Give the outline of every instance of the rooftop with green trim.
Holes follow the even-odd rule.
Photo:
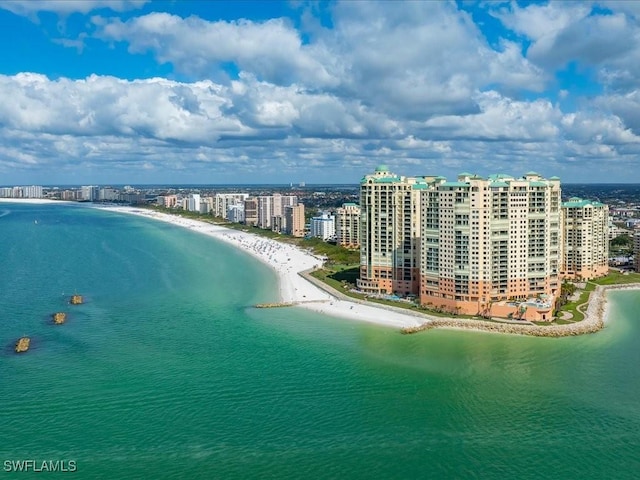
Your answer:
[[[598,208],[606,206],[602,203],[597,201],[593,201],[579,198],[580,197],[571,197],[567,202],[563,202],[562,205],[563,208],[583,208],[587,206],[590,206]]]
[[[504,174],[492,174],[488,176],[488,180],[510,180],[514,178],[510,175]]]
[[[465,182],[445,182],[443,183],[438,186],[447,187],[470,187],[469,183]]]

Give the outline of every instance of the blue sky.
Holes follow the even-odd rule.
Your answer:
[[[472,1],[366,2],[244,1],[240,2],[113,0],[0,0],[0,95],[0,185],[143,183],[355,183],[382,162],[401,175],[454,175],[465,170],[484,175],[499,172],[518,176],[531,170],[569,182],[640,182],[640,2],[498,2]]]

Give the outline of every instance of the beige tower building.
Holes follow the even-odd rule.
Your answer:
[[[640,228],[635,229],[634,238],[634,267],[636,272],[640,272]]]
[[[358,248],[360,245],[360,218],[361,210],[358,204],[352,203],[344,203],[341,207],[336,209],[336,238],[337,244],[349,248]]]
[[[273,213],[273,207],[274,197],[270,195],[268,196],[257,196],[257,227],[264,229],[269,229],[271,228]]]
[[[608,206],[601,203],[572,197],[568,202],[562,203],[563,251],[561,267],[562,278],[577,279],[591,279],[608,274],[609,241],[608,236],[608,225],[609,219]]]
[[[286,233],[295,237],[303,237],[305,230],[305,210],[303,204],[296,204],[298,205],[284,207],[284,213],[285,233]]]
[[[443,177],[426,177],[417,183],[416,189],[420,192],[421,231],[420,270],[420,304],[433,306],[454,313],[550,320],[554,301],[559,289],[561,234],[560,181],[556,176],[548,180],[533,172],[517,179],[507,175],[493,175],[486,179],[470,174],[460,174],[456,182],[447,182]]]
[[[416,183],[416,178],[399,176],[390,172],[386,166],[379,166],[373,174],[365,176],[361,181],[360,190],[361,220],[360,277],[357,282],[358,288],[366,292],[379,293],[417,294],[419,286],[419,259],[420,233],[419,226],[420,212],[419,191],[413,188]]]

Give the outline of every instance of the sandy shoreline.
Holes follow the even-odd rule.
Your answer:
[[[524,335],[555,337],[593,333],[603,328],[608,321],[609,312],[606,291],[612,289],[629,289],[640,290],[640,284],[598,286],[590,295],[584,321],[563,325],[539,326],[525,324],[501,323],[477,320],[437,317],[392,307],[353,300],[313,279],[307,280],[302,274],[322,265],[323,260],[300,248],[271,239],[209,223],[141,208],[123,206],[84,204],[91,207],[121,213],[136,215],[168,223],[216,238],[240,249],[272,268],[279,275],[279,301],[295,303],[304,308],[329,316],[367,322],[402,329],[407,333],[435,328],[460,329]],[[3,203],[76,203],[37,199],[0,199]]]
[[[279,280],[279,302],[300,302],[297,306],[334,317],[363,321],[396,328],[419,326],[426,319],[402,313],[339,299],[304,279],[299,273],[322,266],[323,260],[310,253],[294,246],[250,233],[227,228],[196,220],[140,208],[119,206],[98,207],[112,212],[132,214],[165,222],[201,233],[228,243],[250,254],[270,267],[277,273]]]

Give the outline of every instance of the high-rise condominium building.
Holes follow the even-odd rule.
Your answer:
[[[284,196],[280,194],[273,194],[275,195],[263,196],[258,196],[258,217],[257,226],[264,229],[270,229],[273,227],[274,217],[282,217],[284,213],[284,207],[297,205],[298,201],[297,196]],[[278,222],[283,223],[282,218]]]
[[[374,293],[390,293],[394,292],[402,294],[417,293],[419,285],[419,258],[420,234],[419,227],[420,213],[419,190],[414,188],[417,182],[416,178],[399,176],[390,172],[385,165],[377,167],[373,174],[367,175],[361,180],[360,189],[361,226],[360,249],[360,275],[357,281],[358,288],[364,291]]]
[[[640,228],[636,228],[634,235],[634,264],[635,270],[636,272],[640,272]]]
[[[327,212],[323,212],[320,216],[310,218],[310,235],[313,237],[320,238],[325,241],[335,239],[335,217]]]
[[[420,304],[430,304],[454,313],[506,316],[510,314],[529,319],[549,320],[559,287],[561,236],[560,180],[555,176],[548,180],[533,172],[528,172],[522,179],[504,175],[492,175],[485,179],[472,174],[459,174],[457,181],[448,182],[440,177],[426,178],[421,191],[421,235]],[[532,300],[526,304],[517,303]]]
[[[520,179],[505,175],[495,175],[485,178],[469,174],[460,174],[456,181],[449,182],[443,177],[402,177],[390,173],[386,167],[378,167],[373,175],[366,175],[361,182],[360,196],[361,214],[361,268],[358,286],[365,291],[386,293],[419,294],[420,303],[456,313],[491,315],[544,320],[550,320],[554,301],[559,289],[561,250],[561,219],[560,182],[558,178],[545,179],[532,171]]]
[[[243,204],[249,195],[246,193],[229,193],[227,194],[216,194],[214,198],[213,212],[214,216],[220,217],[228,219],[227,214],[231,205],[238,205]]]
[[[286,233],[295,237],[303,237],[305,230],[305,210],[303,204],[298,204],[294,206],[287,206],[284,208],[285,232]]]
[[[242,223],[245,221],[244,210],[244,202],[241,204],[237,204],[229,205],[227,211],[225,218],[234,223]]]
[[[341,207],[336,209],[336,238],[337,244],[349,248],[356,248],[360,246],[360,217],[361,211],[360,206],[354,203],[344,203]]]
[[[244,221],[246,225],[253,226],[258,226],[258,198],[250,198],[245,199],[244,206]]]
[[[563,249],[562,254],[561,271],[563,278],[578,279],[589,279],[605,275],[608,271],[609,244],[608,235],[608,206],[601,203],[572,197],[568,202],[562,204]]]
[[[43,186],[15,186],[13,187],[6,187],[0,188],[0,198],[43,198]]]
[[[83,186],[81,187],[82,195],[82,200],[89,201],[94,201],[98,200],[99,190],[100,189],[96,186]]]
[[[43,187],[41,186],[26,186],[24,187],[23,188],[23,194],[24,198],[43,198]]]
[[[257,221],[257,227],[265,229],[270,229],[272,224],[273,200],[273,196],[258,196],[257,199],[258,204]]]
[[[187,201],[183,205],[184,209],[193,212],[200,212],[200,207],[201,199],[200,194],[189,194],[188,198],[184,199]]]

